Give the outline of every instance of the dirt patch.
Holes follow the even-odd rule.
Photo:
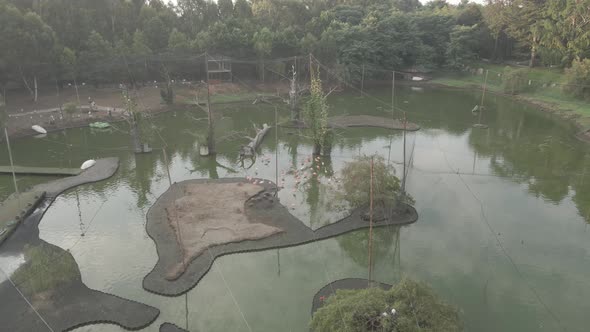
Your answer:
[[[192,289],[210,269],[215,258],[234,253],[256,251],[295,246],[334,237],[360,229],[369,227],[369,223],[362,218],[368,207],[357,208],[347,216],[335,222],[314,230],[307,226],[299,219],[292,215],[284,205],[275,197],[276,185],[270,181],[260,179],[226,178],[211,180],[207,179],[191,180],[176,183],[160,196],[148,212],[146,226],[148,234],[155,242],[159,260],[143,281],[143,286],[147,291],[166,296],[178,296]],[[187,262],[186,270],[174,280],[167,279],[168,274],[182,262],[185,256],[178,244],[177,234],[170,225],[166,208],[180,197],[184,196],[186,189],[194,184],[226,184],[231,188],[239,188],[240,183],[244,186],[255,184],[263,189],[246,201],[244,212],[248,220],[274,227],[282,231],[263,238],[215,245],[207,249],[207,254],[202,254]],[[398,208],[396,213],[386,220],[374,222],[374,227],[397,226],[410,224],[416,221],[418,217],[416,210],[412,207],[404,204]],[[245,195],[243,190],[237,197],[244,202]],[[248,194],[260,189],[246,190]],[[210,199],[220,206],[224,204]]]
[[[395,119],[366,115],[353,115],[351,116],[340,116],[330,117],[328,120],[328,124],[332,127],[338,128],[353,127],[376,127],[390,129],[412,131],[416,131],[420,129],[419,125],[409,122],[403,123],[402,121]]]
[[[211,247],[228,243],[262,239],[283,231],[281,228],[271,226],[261,223],[251,222],[247,217],[244,210],[246,201],[263,190],[263,187],[248,183],[206,183],[202,184],[190,184],[185,187],[184,195],[171,202],[166,209],[169,224],[176,234],[176,239],[180,246],[183,253],[183,261],[172,267],[166,278],[170,280],[176,280],[185,270],[187,264]]]

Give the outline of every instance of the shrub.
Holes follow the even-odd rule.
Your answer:
[[[451,332],[464,330],[458,309],[442,301],[428,285],[405,278],[394,287],[387,291],[377,288],[372,288],[356,290],[337,290],[335,295],[328,296],[325,305],[314,314],[310,326],[313,332],[354,331],[364,332],[375,331],[398,332],[425,331],[442,331]],[[396,310],[395,315],[391,315],[391,308]]]
[[[347,162],[342,170],[342,181],[339,189],[338,199],[345,203],[352,209],[358,208],[367,205],[370,200],[370,172],[371,156],[359,156],[353,161]],[[378,206],[386,202],[405,203],[414,204],[413,198],[406,193],[402,198],[401,180],[395,174],[395,169],[391,166],[387,164],[382,156],[374,156],[373,187],[373,193],[375,204]]]
[[[76,103],[72,102],[67,102],[69,103],[65,103],[62,107],[63,111],[64,111],[70,116],[72,116],[76,111],[78,107],[78,106]]]
[[[504,93],[515,94],[521,93],[529,89],[528,80],[529,68],[522,68],[514,69],[509,67],[505,67],[503,76],[502,77],[502,88]]]
[[[165,86],[167,87],[161,89],[160,92],[161,97],[162,101],[168,105],[172,105],[174,102],[174,92],[171,86],[169,85]]]
[[[572,62],[572,66],[565,71],[566,83],[563,88],[565,92],[577,98],[585,100],[590,102],[590,59],[586,59],[582,60],[576,60]]]

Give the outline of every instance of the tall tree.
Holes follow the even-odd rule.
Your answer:
[[[258,56],[261,63],[261,71],[262,79],[264,82],[265,74],[265,66],[264,59],[270,55],[272,51],[273,43],[273,34],[269,29],[265,27],[259,31],[254,34],[253,41],[254,48]]]
[[[24,15],[15,7],[9,4],[0,3],[0,21],[4,25],[0,32],[0,45],[3,45],[0,55],[10,65],[17,69],[19,75],[34,101],[37,101],[38,93],[38,76],[43,67],[44,63],[50,62],[54,55],[55,37],[53,30],[46,24],[42,20],[40,16],[32,12],[28,12]]]
[[[543,23],[544,33],[546,37],[542,41],[545,46],[552,48],[556,48],[566,53],[568,62],[574,59],[580,60],[583,57],[590,56],[590,0],[556,0],[547,2],[547,14]]]
[[[111,44],[104,39],[102,35],[93,30],[85,44],[85,49],[80,54],[80,63],[83,76],[96,86],[102,83],[106,83],[110,76],[110,69],[115,63],[113,56],[114,53]]]
[[[219,13],[222,20],[226,20],[232,18],[234,14],[234,5],[232,1],[233,0],[218,0],[217,3],[219,9]]]

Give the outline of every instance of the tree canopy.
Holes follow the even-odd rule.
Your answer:
[[[64,0],[42,1],[0,0],[0,84],[14,83],[29,87],[30,80],[38,78],[50,82],[72,79],[74,71],[78,77],[98,84],[109,81],[115,83],[122,80],[121,57],[134,60],[132,71],[137,80],[159,75],[160,70],[148,70],[150,64],[145,57],[158,55],[193,56],[205,52],[240,58],[259,59],[305,55],[311,52],[323,63],[341,67],[349,79],[359,80],[362,65],[367,69],[366,75],[380,78],[380,70],[399,70],[415,66],[430,68],[458,68],[477,58],[529,60],[531,65],[536,65],[538,59],[559,57],[562,65],[569,66],[573,60],[582,60],[590,54],[590,0],[490,0],[484,5],[463,1],[456,5],[440,0],[433,0],[423,5],[417,0],[319,0],[311,1],[289,0],[179,0],[175,3],[158,0]],[[185,63],[184,67],[169,65],[176,72],[194,72],[194,64]],[[65,53],[76,59],[75,70],[71,63],[62,61]]]

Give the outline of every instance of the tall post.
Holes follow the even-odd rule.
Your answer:
[[[483,111],[484,100],[487,87],[487,82],[489,70],[486,70],[482,95],[479,112],[479,118],[478,123],[481,124],[481,120]]]
[[[312,65],[312,53],[310,53],[309,56],[309,73],[311,77]]]
[[[12,173],[13,177],[13,181],[16,194],[19,195],[19,191],[16,179],[15,170],[12,156],[10,143],[8,134],[6,128],[4,128],[4,131],[8,149],[10,162],[11,166]]]
[[[369,260],[368,267],[368,280],[369,286],[371,285],[372,277],[373,258],[372,255],[372,246],[373,224],[373,182],[374,162],[374,158],[372,155],[371,159],[370,170],[370,195],[369,218],[369,232],[368,255]]]
[[[363,62],[362,66],[361,83],[361,96],[365,95],[364,94],[364,86],[365,70],[365,65]]]
[[[276,188],[275,197],[278,197],[279,186],[279,182],[278,161],[278,151],[279,147],[278,142],[278,117],[277,108],[276,105],[274,110],[275,112],[275,184]]]
[[[405,199],[405,193],[406,175],[407,171],[406,170],[406,130],[407,124],[406,113],[404,110],[403,117],[403,168],[402,189],[402,199]]]
[[[395,97],[395,71],[392,71],[392,90],[391,95],[392,113],[392,121],[394,120],[395,108],[395,103],[394,105]]]
[[[206,54],[206,61],[207,83],[206,81],[207,89],[207,102],[208,124],[208,134],[207,139],[208,151],[209,155],[215,154],[214,128],[213,120],[214,121],[211,110],[210,105],[210,92],[209,73],[209,69],[208,64],[209,56],[210,55]]]

